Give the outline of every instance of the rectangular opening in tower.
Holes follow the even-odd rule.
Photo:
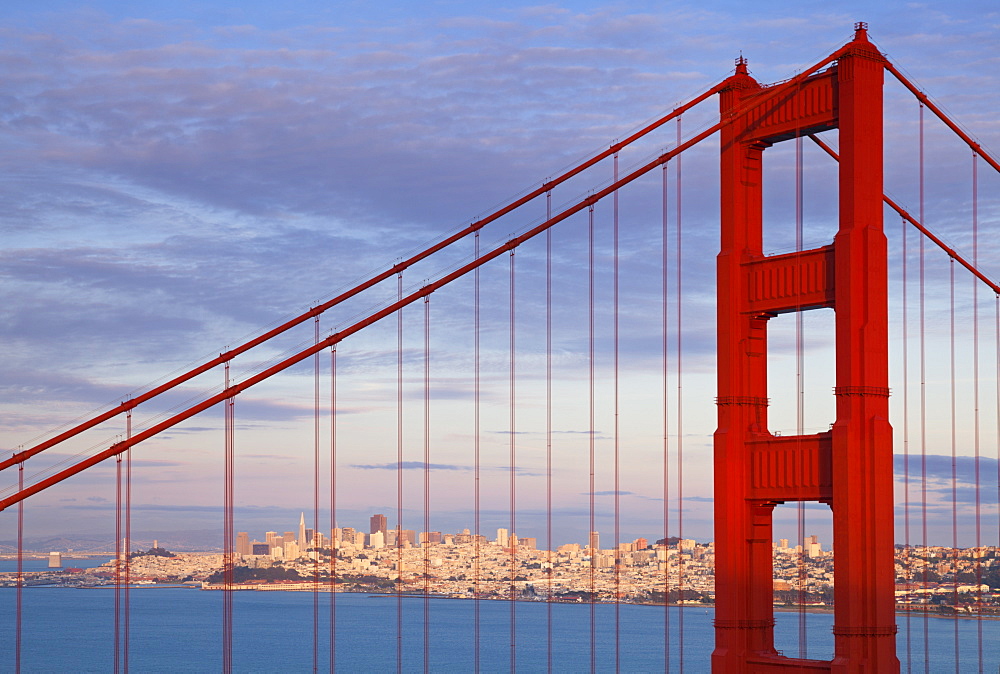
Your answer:
[[[768,396],[770,403],[768,410],[768,425],[771,432],[782,436],[826,432],[835,418],[835,399],[833,393],[835,382],[835,314],[830,308],[809,311],[782,314],[768,320]]]
[[[763,251],[765,255],[785,254],[798,250],[809,250],[831,244],[839,226],[839,192],[838,165],[811,139],[805,137],[800,140],[792,139],[777,143],[767,148],[762,154],[762,217]],[[837,145],[837,130],[824,133],[823,140],[828,144]]]
[[[832,512],[827,505],[815,502],[790,502],[777,505],[773,513],[773,590],[775,614],[774,647],[787,657],[826,660],[832,659],[834,646],[832,633],[834,593],[834,559],[832,547]]]

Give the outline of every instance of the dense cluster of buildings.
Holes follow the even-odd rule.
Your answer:
[[[236,534],[235,580],[223,585],[220,573],[226,559],[219,553],[165,555],[159,550],[129,557],[128,575],[132,582],[193,582],[207,589],[302,590],[423,593],[446,597],[574,601],[713,603],[715,545],[674,538],[652,542],[642,538],[614,546],[602,546],[599,532],[590,532],[585,543],[568,543],[551,550],[539,550],[535,538],[522,537],[501,527],[493,538],[474,534],[467,529],[457,533],[390,529],[384,514],[372,515],[367,532],[349,527],[333,528],[328,535],[306,527],[303,515],[296,531],[266,532],[263,541],[251,540],[247,532]],[[899,608],[991,612],[1000,610],[1000,550],[994,547],[966,548],[896,546],[896,595]],[[828,606],[833,602],[834,555],[813,535],[796,546],[783,539],[774,543],[774,604]],[[45,573],[43,582],[65,584],[113,582],[119,559],[81,573]],[[13,580],[0,576],[0,586]],[[41,574],[31,584],[42,582]]]
[[[697,603],[714,601],[714,544],[674,538],[651,543],[643,538],[610,547],[601,547],[599,532],[591,532],[585,544],[563,544],[550,551],[537,549],[537,541],[499,528],[493,538],[470,533],[468,529],[452,534],[388,528],[386,516],[377,513],[370,518],[368,533],[348,527],[332,529],[329,536],[307,528],[301,517],[298,532],[266,532],[264,541],[251,541],[245,532],[238,535],[239,564],[257,568],[279,565],[297,570],[303,580],[301,588],[311,588],[317,580],[330,589],[365,591],[393,589],[456,597],[551,599],[575,601],[620,599],[624,601]],[[898,547],[896,556],[897,600],[903,609],[939,605],[1000,604],[1000,552],[993,548]],[[774,588],[776,604],[826,606],[833,601],[834,555],[813,535],[792,546],[786,538],[774,543]]]

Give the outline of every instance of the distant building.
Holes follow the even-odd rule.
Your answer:
[[[61,553],[57,551],[53,551],[49,553],[48,564],[48,568],[61,568],[62,564]]]
[[[270,554],[270,546],[265,542],[262,543],[254,541],[251,545],[251,554],[256,555],[261,555],[265,556]]]
[[[595,531],[590,531],[589,536],[588,547],[593,551],[600,550],[599,532]]]
[[[300,519],[297,542],[300,549],[305,550],[307,547],[308,540],[306,536],[306,529],[304,517],[304,512],[300,514]]]
[[[380,532],[384,534],[387,530],[387,517],[383,514],[373,514],[370,519],[370,533],[374,534],[375,533]]]
[[[250,544],[248,534],[247,532],[238,532],[236,539],[236,553],[240,555],[250,555]]]

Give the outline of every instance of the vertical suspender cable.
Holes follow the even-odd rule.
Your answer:
[[[664,163],[661,171],[662,213],[661,267],[662,343],[662,387],[663,479],[662,483],[663,515],[663,539],[662,547],[664,612],[663,641],[664,671],[670,672],[670,625],[669,592],[670,568],[667,554],[669,534],[670,486],[669,453],[669,353],[668,334],[669,312],[668,302],[669,292],[669,277],[668,186],[668,163]]]
[[[401,674],[403,667],[403,650],[402,646],[403,632],[402,593],[404,580],[403,575],[403,530],[402,526],[403,508],[403,324],[402,307],[397,313],[397,521],[396,542],[397,564],[396,603],[397,612],[396,619],[396,664],[397,672]],[[403,281],[401,271],[397,276],[397,299],[402,299],[403,293]]]
[[[979,349],[979,315],[978,294],[979,280],[972,277],[973,301],[973,365],[974,387],[974,450],[975,492],[975,539],[976,555],[975,560],[976,592],[977,648],[979,673],[983,671],[983,630],[982,593],[981,589],[982,579],[982,567],[981,484],[980,464],[981,452],[980,395]],[[972,156],[972,225],[973,265],[978,269],[978,154],[974,152]]]
[[[546,656],[546,671],[552,673],[552,608],[553,572],[552,483],[552,319],[552,236],[551,228],[546,231],[546,538],[547,562],[546,641],[547,645]],[[546,219],[551,219],[551,189],[546,194]]]
[[[1000,293],[994,297],[994,316],[995,320],[994,331],[994,340],[995,360],[994,367],[995,393],[996,406],[995,413],[995,430],[998,447],[998,453],[1000,453]],[[997,493],[998,503],[1000,503],[1000,455],[998,455],[997,468]],[[998,519],[998,534],[1000,534],[1000,519]]]
[[[233,499],[233,397],[225,399],[224,408],[225,463],[224,474],[224,541],[223,564],[223,671],[228,674],[232,671],[232,632],[233,610],[233,526],[232,521]],[[225,366],[225,386],[227,390],[230,385],[230,366],[228,361]]]
[[[953,574],[952,599],[954,607],[958,608],[958,525],[957,502],[957,460],[956,395],[955,322],[955,271],[954,258],[949,258],[950,356],[950,405],[951,439],[951,476],[952,498],[952,552]],[[955,673],[959,674],[959,643],[958,620],[954,624],[954,647]]]
[[[476,267],[474,274],[474,419],[474,582],[474,673],[479,674],[481,665],[480,658],[481,625],[480,604],[480,561],[481,543],[480,500],[480,453],[481,449],[480,434],[481,410],[480,385],[480,268]],[[474,240],[474,257],[478,260],[480,253],[480,235],[477,229]]]
[[[614,430],[614,544],[615,621],[615,640],[614,653],[616,673],[620,671],[620,612],[621,578],[620,503],[620,465],[619,384],[619,209],[619,192],[615,189],[613,197],[613,324]],[[618,168],[619,156],[617,151],[614,155],[614,181],[618,181]]]
[[[676,237],[675,249],[676,261],[676,279],[675,283],[677,332],[676,341],[677,412],[676,427],[677,431],[677,476],[677,504],[678,538],[683,541],[683,407],[682,356],[683,352],[682,325],[682,172],[682,155],[678,154],[676,161],[675,205],[676,213],[675,217]],[[684,668],[684,620],[683,603],[678,613],[678,645],[679,671],[683,674]],[[684,602],[684,586],[683,582],[684,564],[682,550],[678,550],[678,591],[679,601]],[[682,133],[681,116],[676,119],[677,145],[681,144]]]
[[[430,295],[424,297],[424,405],[423,436],[424,464],[423,468],[424,524],[425,540],[421,542],[423,549],[423,663],[425,674],[430,668],[430,614],[429,588],[430,558],[430,469]]]
[[[594,302],[595,291],[594,262],[594,207],[592,203],[588,209],[589,299],[588,303],[589,321],[588,335],[589,347],[588,356],[589,378],[589,484],[588,488],[589,500],[589,519],[588,548],[590,557],[589,582],[590,672],[596,672],[596,623],[595,568],[597,551],[595,547],[595,503],[594,499],[595,481],[595,396],[594,361],[595,337]]]
[[[17,562],[16,585],[16,601],[15,652],[15,674],[20,674],[21,670],[22,648],[22,638],[23,582],[23,546],[24,500],[18,502],[17,521]],[[24,461],[18,463],[18,490],[24,490]]]
[[[121,601],[123,562],[122,555],[122,465],[123,457],[119,454],[116,458],[115,472],[116,476],[115,536],[114,583],[114,670],[115,674],[120,673],[120,655]]]
[[[320,431],[320,351],[313,356],[314,372],[314,449],[313,483],[314,509],[313,516],[314,528],[313,541],[308,543],[316,550],[313,562],[313,590],[312,594],[313,608],[313,672],[318,672],[319,660],[319,581],[321,540],[322,540],[319,515],[320,469],[320,446],[321,442]],[[318,314],[314,319],[314,343],[320,343],[320,318]]]
[[[799,658],[808,658],[808,643],[806,633],[806,615],[805,611],[807,570],[805,560],[805,503],[801,500],[796,503],[800,552],[798,557],[799,587],[798,628]],[[796,367],[796,434],[800,438],[804,432],[804,361],[803,338],[803,312],[800,307],[795,313]],[[803,250],[803,163],[802,158],[803,138],[797,134],[795,142],[795,249],[798,254]]]
[[[909,332],[908,315],[908,232],[909,224],[904,217],[901,221],[902,269],[902,355],[903,399],[903,444],[904,466],[903,476],[904,488],[904,539],[906,579],[911,586],[913,583],[910,517],[911,499],[910,495],[909,410],[909,349],[908,336]],[[912,636],[911,623],[912,611],[907,609],[905,618],[906,640],[906,665],[908,674],[912,671]]]
[[[928,550],[927,493],[927,440],[926,411],[926,303],[925,282],[926,270],[924,236],[919,239],[919,313],[920,387],[921,468],[921,498],[922,544],[925,558]],[[919,200],[920,222],[926,222],[924,215],[924,107],[922,102],[919,109]],[[929,617],[926,609],[923,613],[923,635],[925,674],[930,674],[929,639]],[[925,562],[922,566],[922,581],[925,588],[928,581],[928,568]]]
[[[336,672],[336,628],[337,562],[339,550],[339,541],[335,538],[337,503],[337,349],[335,344],[330,351],[330,511],[331,546],[330,569],[330,616],[329,620],[330,628],[329,653],[330,672]]]
[[[123,550],[124,554],[124,588],[123,603],[122,670],[123,674],[129,673],[130,616],[131,550],[131,486],[132,464],[131,458],[132,450],[130,446],[125,453],[124,532]],[[126,439],[130,440],[132,436],[132,416],[133,410],[129,409],[126,413]]]
[[[510,450],[509,462],[510,492],[510,529],[507,544],[510,550],[510,583],[509,587],[510,609],[510,662],[511,672],[516,672],[516,562],[517,558],[516,529],[516,336],[515,289],[515,252],[512,248],[509,254],[509,269],[510,279],[509,283],[510,357],[510,400],[509,404]]]

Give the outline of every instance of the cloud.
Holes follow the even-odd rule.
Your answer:
[[[473,469],[468,466],[462,466],[447,464],[425,464],[424,462],[412,461],[402,461],[404,462],[377,464],[351,464],[352,468],[364,470],[422,470],[426,468],[433,470],[460,471],[468,471]]]
[[[920,484],[926,470],[927,482],[927,489],[932,495],[950,502],[953,497],[953,486],[955,503],[964,505],[976,503],[977,499],[982,504],[996,504],[998,500],[996,485],[998,470],[998,459],[984,455],[979,457],[959,455],[953,459],[950,455],[928,454],[924,455],[916,454],[907,455],[894,454],[894,472],[897,482],[901,482],[908,477],[911,483],[910,502],[911,507],[921,507]]]

